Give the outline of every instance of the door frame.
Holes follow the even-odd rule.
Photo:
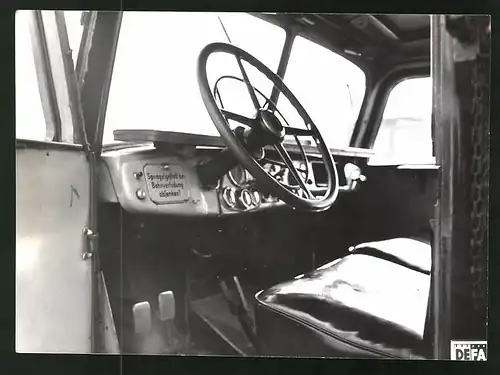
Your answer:
[[[96,161],[100,150],[100,143],[95,136],[103,126],[112,70],[121,21],[121,12],[82,12],[87,16],[82,18],[84,29],[76,67],[71,54],[64,11],[50,11],[34,10],[30,11],[30,31],[38,83],[46,127],[50,135],[50,141],[33,141],[16,138],[16,148],[38,148],[58,150],[70,149],[84,152],[89,166],[89,190],[90,194],[87,225],[81,230],[85,241],[85,249],[82,254],[82,261],[90,262],[91,274],[91,294],[89,303],[91,316],[90,339],[90,353],[106,352],[106,343],[112,342],[111,347],[117,347],[106,335],[105,325],[114,325],[110,319],[106,289],[99,263],[97,221]],[[115,32],[109,33],[110,23]],[[94,100],[81,101],[89,97]]]

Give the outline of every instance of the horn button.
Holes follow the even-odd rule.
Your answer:
[[[263,132],[269,137],[274,138],[275,142],[271,143],[279,143],[284,139],[285,135],[285,130],[283,126],[280,121],[274,113],[266,109],[267,110],[261,110],[259,114],[259,122],[261,126]]]
[[[276,145],[282,142],[285,136],[285,129],[274,113],[266,109],[259,111],[256,120],[257,124],[253,128],[244,130],[243,134],[247,148],[253,151],[258,149],[267,145]]]

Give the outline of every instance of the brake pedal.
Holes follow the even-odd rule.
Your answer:
[[[161,293],[160,293],[158,298],[159,302],[160,320],[165,321],[174,320],[176,312],[175,309],[175,299],[174,295],[172,291],[166,291]]]
[[[166,340],[165,341],[166,348],[165,349],[167,353],[172,353],[177,351],[182,347],[183,342],[181,334],[177,330],[174,320],[176,313],[175,297],[172,291],[166,291],[159,294],[158,298],[159,304],[159,315],[160,319],[164,324]]]
[[[150,332],[151,328],[151,308],[149,302],[145,301],[144,302],[136,303],[133,307],[134,327],[135,333],[140,335],[144,335]]]
[[[134,325],[136,337],[134,343],[134,353],[162,354],[163,340],[160,333],[156,330],[152,320],[151,307],[149,302],[146,301],[135,304],[133,307]]]

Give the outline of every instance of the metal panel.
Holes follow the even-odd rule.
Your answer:
[[[101,156],[103,160],[99,167],[100,198],[105,200],[108,196],[109,201],[115,201],[115,196],[112,192],[108,182],[111,182],[119,202],[125,210],[132,213],[178,215],[188,216],[207,215],[220,215],[218,198],[215,190],[206,191],[200,188],[200,183],[195,168],[200,159],[192,155],[173,155],[156,150],[151,147],[144,147],[107,152]],[[189,200],[181,203],[169,204],[156,204],[149,198],[144,167],[149,164],[164,164],[182,167],[190,193]],[[145,193],[144,197],[138,198],[137,192]],[[138,172],[142,173],[141,177],[134,177]],[[105,175],[110,174],[111,180]]]
[[[89,167],[83,152],[67,150],[29,149],[16,149],[16,342],[16,352],[27,352],[89,353],[91,348],[91,262],[82,260],[85,245],[82,230],[88,221],[89,199]]]
[[[449,342],[451,338],[451,304],[452,248],[453,220],[454,208],[453,204],[455,192],[454,184],[457,159],[460,149],[457,150],[457,132],[459,128],[459,109],[456,96],[454,95],[455,87],[452,42],[451,36],[447,33],[445,25],[446,19],[444,15],[432,16],[433,63],[432,67],[433,85],[433,108],[435,123],[435,139],[437,164],[441,167],[438,180],[440,185],[438,202],[436,206],[436,224],[434,235],[432,286],[434,347],[434,358],[439,359],[449,359]]]
[[[104,275],[101,271],[99,274],[99,288],[100,306],[103,328],[102,326],[103,333],[104,331],[103,338],[104,353],[111,354],[119,354],[120,352],[119,344],[113,315]]]
[[[488,140],[489,128],[488,57],[479,55],[481,39],[490,19],[473,16],[434,16],[432,20],[435,141],[437,162],[440,167],[438,203],[436,207],[436,220],[433,261],[433,307],[434,355],[441,360],[450,358],[449,340],[484,339],[487,333],[486,288],[487,245],[488,183],[489,159]]]

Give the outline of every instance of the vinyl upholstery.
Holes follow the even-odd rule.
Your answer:
[[[431,266],[423,261],[427,255],[414,255],[412,251],[430,252],[430,246],[423,243],[415,244],[410,241],[395,241],[384,248],[394,258],[401,258],[399,262],[354,251],[309,273],[270,288],[257,294],[256,320],[262,355],[286,355],[409,358],[424,358],[424,329],[427,315],[430,283],[430,275],[425,271]],[[301,344],[293,343],[294,339],[279,339],[276,333],[286,329],[289,337],[294,338],[292,330],[300,331]],[[414,244],[413,250],[398,250],[396,245]],[[305,340],[316,343],[314,352],[309,352]]]

